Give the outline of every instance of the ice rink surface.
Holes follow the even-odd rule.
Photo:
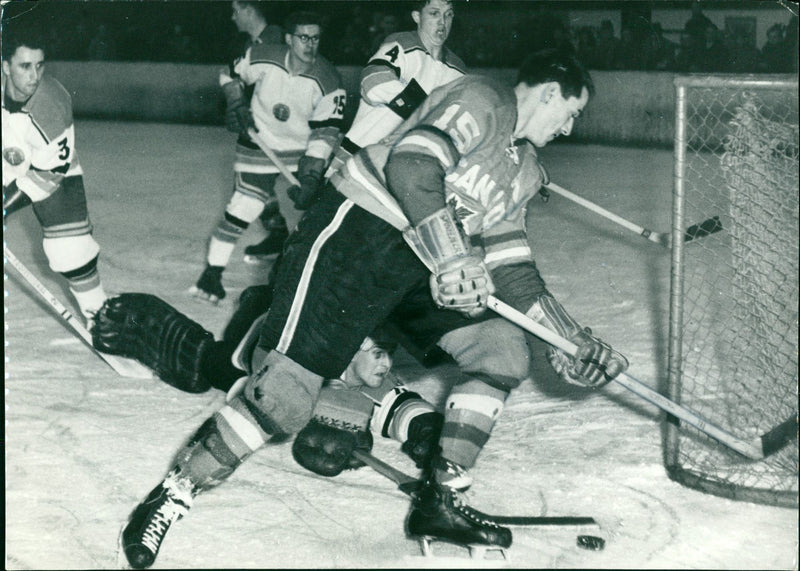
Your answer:
[[[613,384],[597,392],[567,390],[538,374],[534,363],[533,377],[512,394],[474,473],[475,483],[467,498],[482,511],[519,515],[591,515],[600,522],[607,547],[598,553],[577,548],[575,530],[515,529],[510,562],[469,560],[457,546],[435,545],[439,559],[425,559],[403,530],[410,502],[388,481],[365,467],[327,480],[294,464],[288,444],[263,448],[220,487],[197,498],[190,514],[171,528],[154,568],[313,568],[448,567],[705,569],[798,569],[798,510],[729,501],[688,489],[668,480],[662,465],[660,413]],[[98,569],[118,567],[117,534],[132,509],[165,474],[178,447],[225,401],[222,393],[184,394],[156,380],[121,378],[86,348],[9,267],[5,270],[6,376],[5,387],[6,569]],[[78,151],[85,170],[90,213],[101,248],[100,272],[109,294],[135,291],[156,294],[219,335],[241,290],[264,277],[265,270],[242,262],[243,247],[260,240],[264,232],[254,223],[238,245],[222,281],[229,295],[218,308],[196,301],[186,293],[204,267],[205,244],[230,195],[234,136],[218,127],[79,121],[76,126]],[[667,356],[669,251],[555,195],[547,204],[535,198],[529,209],[529,233],[539,266],[551,290],[576,318],[629,357],[631,374],[655,388],[663,378]],[[672,152],[559,144],[540,152],[553,181],[640,225],[660,231],[669,230]],[[69,308],[75,308],[60,280],[47,268],[36,219],[29,208],[10,217],[4,238],[11,249]],[[438,404],[455,376],[448,366],[425,370],[402,351],[395,362],[397,375]],[[415,475],[414,467],[394,442],[377,439],[374,454]]]

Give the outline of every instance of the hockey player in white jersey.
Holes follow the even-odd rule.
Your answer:
[[[444,45],[451,31],[454,18],[454,12],[451,0],[418,0],[412,3],[411,17],[417,26],[416,30],[400,32],[387,36],[361,72],[359,105],[352,125],[336,150],[326,173],[326,178],[336,171],[353,154],[365,146],[379,141],[393,132],[416,108],[432,90],[464,75],[466,68],[463,61]],[[245,259],[249,261],[265,260],[275,256],[275,240],[271,232],[261,243],[246,247]],[[272,225],[264,220],[265,228]]]
[[[548,359],[565,382],[591,387],[604,386],[627,368],[627,360],[573,318],[548,290],[536,266],[526,230],[526,205],[539,191],[544,175],[535,149],[571,131],[594,89],[589,73],[570,54],[549,50],[530,55],[522,65],[515,86],[499,85],[482,76],[466,76],[433,91],[393,136],[354,155],[330,180],[338,192],[324,192],[289,239],[277,271],[272,302],[260,325],[249,377],[242,393],[208,419],[180,452],[167,479],[154,490],[154,500],[144,503],[158,534],[146,539],[156,552],[170,525],[189,509],[195,496],[221,483],[272,436],[297,433],[308,423],[324,379],[339,377],[374,326],[389,320],[421,345],[437,344],[457,361],[461,377],[446,398],[440,449],[426,473],[427,483],[415,496],[407,525],[408,534],[426,541],[433,539],[505,549],[511,545],[512,533],[464,503],[461,493],[471,482],[470,474],[512,390],[528,375],[530,355],[523,330],[485,309],[488,295],[493,295],[572,341],[578,348],[574,357],[552,349]]]
[[[100,308],[106,298],[97,268],[99,246],[92,236],[92,226],[89,218],[82,169],[76,153],[72,101],[68,92],[56,79],[44,74],[45,60],[45,45],[40,33],[22,19],[4,18],[2,44],[2,164],[4,219],[12,213],[30,204],[43,230],[43,248],[51,269],[64,277],[85,319],[90,323],[91,316]]]
[[[225,296],[222,274],[241,235],[265,209],[277,210],[277,200],[274,188],[280,170],[246,134],[250,127],[255,128],[265,143],[287,167],[296,171],[302,186],[289,188],[289,195],[300,209],[307,207],[306,198],[315,194],[339,137],[343,122],[346,99],[340,76],[334,66],[318,53],[322,27],[320,18],[316,13],[302,12],[290,15],[286,22],[285,45],[257,44],[248,48],[244,56],[233,65],[230,74],[222,74],[219,79],[230,109],[225,118],[229,127],[240,131],[234,167],[234,191],[223,216],[209,240],[205,270],[191,290],[196,297],[216,303]],[[254,86],[248,109],[245,93],[245,86]],[[285,237],[286,231],[276,226],[276,233]]]

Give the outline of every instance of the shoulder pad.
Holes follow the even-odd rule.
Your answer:
[[[269,44],[263,43],[252,46],[250,54],[250,63],[269,63],[274,64],[285,69],[285,57],[288,50],[288,46],[284,44]]]
[[[398,43],[405,52],[415,48],[419,48],[424,49],[421,39],[416,31],[405,31],[391,34],[385,38],[385,40],[381,43],[384,45],[391,43]]]
[[[37,89],[23,108],[28,114],[49,142],[60,135],[73,124],[72,100],[68,91],[55,78],[45,75],[42,79]]]
[[[447,66],[452,68],[462,73],[462,74],[466,74],[467,70],[466,66],[462,60],[453,52],[449,48],[445,47],[444,50],[444,62]]]
[[[321,56],[318,56],[314,66],[307,72],[303,75],[313,78],[320,86],[324,96],[338,89],[342,88],[342,82],[341,77],[337,69],[328,60]]]

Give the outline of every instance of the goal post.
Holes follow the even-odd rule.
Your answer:
[[[690,76],[675,76],[675,132],[668,373],[667,392],[669,398],[700,413],[705,418],[746,441],[796,415],[798,395],[798,191],[798,85],[797,76]],[[788,507],[798,507],[798,447],[796,437],[786,448],[760,461],[749,460],[690,427],[668,421],[664,433],[664,463],[670,478],[687,486],[727,498]],[[719,215],[723,230],[700,240],[684,242],[685,224]]]

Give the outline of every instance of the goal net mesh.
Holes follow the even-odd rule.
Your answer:
[[[676,137],[674,220],[693,222],[718,216],[723,230],[681,244],[673,250],[671,297],[670,366],[668,382],[669,396],[735,437],[751,442],[796,414],[798,395],[798,178],[798,103],[796,79],[749,80],[721,77],[701,78],[676,78],[676,130],[684,135]],[[669,423],[665,439],[665,463],[671,478],[689,486],[732,499],[787,506],[798,506],[798,447],[796,438],[782,450],[759,461],[750,460],[690,427]]]

